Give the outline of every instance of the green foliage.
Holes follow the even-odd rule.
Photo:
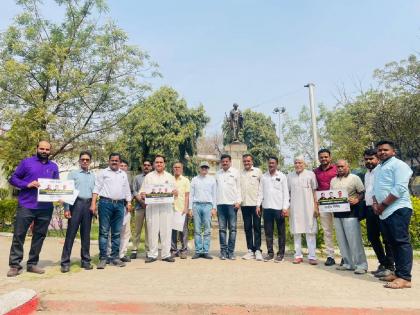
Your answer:
[[[3,200],[7,198],[10,194],[9,189],[5,188],[0,188],[0,200]]]
[[[18,204],[16,199],[3,199],[5,200],[0,200],[0,227],[3,227],[2,228],[6,225],[10,225],[12,222],[15,215],[17,206]]]
[[[144,100],[136,105],[132,112],[128,114],[126,118],[121,125],[122,133],[115,146],[131,161],[131,168],[135,170],[139,162],[145,158],[152,157],[157,154],[163,154],[166,158],[168,168],[177,160],[184,162],[184,172],[188,175],[195,174],[196,166],[187,158],[196,154],[197,140],[202,134],[203,129],[209,120],[202,105],[196,108],[188,108],[186,101],[179,97],[178,93],[173,89],[169,87],[162,87]]]
[[[243,113],[243,125],[244,125],[239,134],[239,140],[247,145],[249,153],[253,155],[254,159],[254,164],[257,166],[265,166],[267,158],[270,156],[279,156],[279,152],[278,148],[279,142],[276,133],[276,128],[270,117],[258,112],[255,112],[247,108]],[[223,141],[225,145],[232,142],[228,129],[230,128],[226,120],[223,124],[224,137]],[[279,158],[280,162],[283,158]]]
[[[411,243],[415,249],[420,249],[420,198],[416,197],[412,197],[411,199],[413,207],[413,215],[411,219],[410,228]]]
[[[103,146],[102,132],[107,132],[117,125],[120,121],[149,89],[149,85],[143,82],[142,77],[156,75],[156,66],[145,52],[134,46],[129,45],[126,33],[110,20],[104,21],[101,15],[107,10],[103,0],[54,0],[65,13],[61,22],[55,22],[43,18],[40,12],[41,0],[20,0],[16,2],[24,9],[8,29],[0,35],[0,105],[1,127],[11,128],[0,140],[0,159],[4,160],[8,173],[21,158],[33,152],[36,142],[47,137],[53,144],[53,158],[71,154],[73,150],[88,147]]]

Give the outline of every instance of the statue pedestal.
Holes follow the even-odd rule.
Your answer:
[[[231,155],[232,159],[232,166],[237,169],[241,171],[243,168],[242,159],[242,155],[246,153],[247,153],[247,145],[243,143],[239,142],[234,142],[230,144],[229,144],[224,147],[225,152],[230,155]]]

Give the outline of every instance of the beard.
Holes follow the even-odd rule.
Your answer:
[[[42,152],[41,154],[41,152],[37,152],[37,157],[41,160],[48,160],[49,154],[47,153]]]

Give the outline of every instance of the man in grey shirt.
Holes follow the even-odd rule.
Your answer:
[[[147,227],[145,219],[145,213],[146,205],[139,195],[139,191],[146,175],[153,170],[152,163],[149,159],[145,159],[143,163],[143,172],[134,178],[132,186],[133,196],[136,200],[135,211],[135,230],[133,240],[133,245],[130,258],[132,259],[136,259],[140,243],[140,239],[143,226],[144,224],[145,230],[145,250],[147,254],[148,248]]]

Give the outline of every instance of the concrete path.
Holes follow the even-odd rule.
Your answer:
[[[42,276],[25,273],[15,278],[7,278],[8,256],[11,241],[10,237],[0,236],[0,294],[19,288],[31,288],[41,295],[41,311],[57,314],[133,313],[150,314],[250,314],[344,314],[420,314],[420,265],[418,260],[414,262],[413,275],[413,289],[395,290],[384,289],[381,283],[369,274],[361,276],[355,275],[351,272],[341,272],[321,264],[313,267],[306,263],[299,265],[293,265],[291,255],[282,263],[247,261],[240,259],[233,261],[222,261],[217,258],[218,248],[217,231],[213,231],[212,254],[216,257],[211,261],[202,259],[194,260],[177,260],[174,264],[160,261],[150,264],[144,264],[144,258],[134,260],[124,268],[108,266],[105,270],[84,271],[73,264],[71,273],[61,274],[59,270],[59,260],[63,243],[63,239],[47,238],[41,256],[40,266],[46,267],[47,273]],[[239,230],[237,239],[238,259],[244,253],[245,245],[243,231]],[[76,242],[73,252],[75,262],[80,251],[80,243]],[[99,252],[96,244],[91,246],[93,256]],[[376,261],[369,259],[370,269],[376,268]],[[26,239],[25,259],[27,255],[30,239]]]

